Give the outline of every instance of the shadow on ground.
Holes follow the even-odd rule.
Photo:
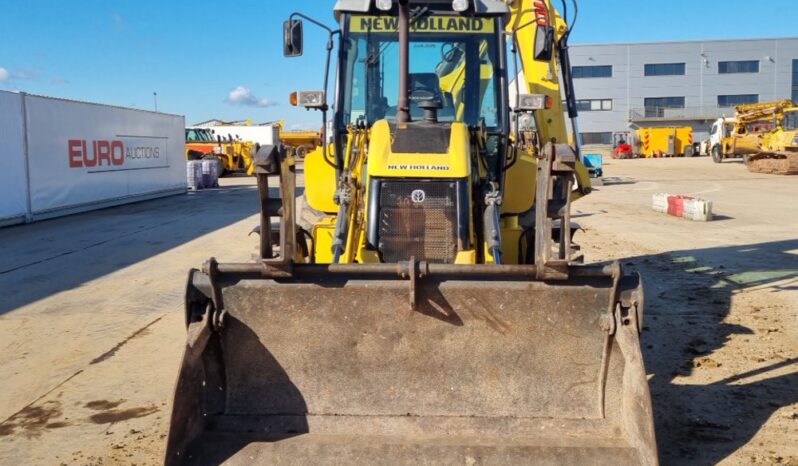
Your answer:
[[[652,256],[644,256],[627,260],[627,269],[640,271],[646,282],[646,326],[643,337],[643,348],[647,370],[653,377],[650,382],[654,404],[658,441],[663,464],[715,465],[750,442],[777,410],[798,402],[798,354],[771,348],[761,354],[742,353],[730,366],[744,368],[732,377],[711,376],[728,360],[729,353],[714,355],[734,337],[746,341],[768,339],[772,332],[783,332],[786,328],[773,325],[772,310],[742,301],[743,313],[748,313],[757,324],[751,328],[726,322],[734,295],[757,288],[767,293],[781,293],[798,290],[798,263],[794,251],[798,250],[798,240],[674,252]],[[698,371],[705,371],[700,378],[717,380],[706,384],[695,384],[694,379],[681,379]],[[754,461],[749,458],[737,458],[741,462]]]
[[[170,250],[258,213],[259,207],[256,187],[243,185],[208,190],[65,217],[34,224],[0,229],[0,293],[4,297],[0,304],[0,316],[27,304],[82,285],[98,278]],[[185,271],[200,264],[186,263]],[[216,251],[208,251],[208,258]],[[182,272],[178,279],[185,279]]]

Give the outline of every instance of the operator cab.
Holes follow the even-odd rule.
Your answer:
[[[502,26],[498,17],[466,17],[453,12],[449,3],[437,5],[442,8],[448,4],[449,9],[411,8],[409,58],[409,88],[410,116],[413,121],[424,120],[424,102],[431,102],[439,107],[437,118],[442,123],[463,122],[472,128],[483,124],[489,129],[500,130],[505,116],[499,111],[503,91],[498,70]],[[339,81],[344,84],[340,92],[339,128],[360,123],[369,127],[381,119],[395,120],[399,103],[399,38],[396,16],[364,15],[344,13],[340,16],[344,46]]]
[[[794,110],[785,112],[782,124],[782,129],[785,131],[794,131],[798,130],[798,109]]]

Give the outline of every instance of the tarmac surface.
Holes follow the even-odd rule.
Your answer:
[[[739,163],[714,164],[708,158],[609,161],[604,186],[574,206],[575,219],[586,231],[577,235],[589,262],[620,260],[627,269],[640,271],[647,285],[646,327],[642,342],[654,400],[658,437],[663,464],[798,464],[798,178],[751,174]],[[257,222],[257,195],[252,178],[228,178],[222,188],[0,230],[0,349],[4,356],[0,362],[0,464],[161,464],[168,424],[169,406],[184,344],[183,297],[188,270],[213,256],[224,262],[248,261],[256,248],[257,236],[247,236]],[[695,195],[713,201],[718,218],[710,223],[692,222],[653,212],[650,197],[657,192]]]

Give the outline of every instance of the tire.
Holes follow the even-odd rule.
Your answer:
[[[721,151],[721,146],[717,145],[712,148],[712,150],[711,154],[712,160],[716,163],[722,163],[723,161],[723,155]]]
[[[308,147],[304,145],[300,145],[300,146],[296,148],[295,153],[297,158],[301,160],[304,160],[309,152],[310,152]]]
[[[685,147],[684,156],[684,157],[689,158],[691,158],[695,156],[695,150],[693,146],[692,145],[690,146]]]

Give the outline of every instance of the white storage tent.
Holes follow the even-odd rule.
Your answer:
[[[8,92],[0,92],[0,160],[2,164],[0,171],[0,226],[15,223],[24,222],[28,215],[28,186],[25,153],[25,135],[22,100],[22,95]]]
[[[0,151],[8,161],[2,174],[0,220],[9,223],[31,221],[186,192],[185,165],[184,118],[180,116],[23,94],[0,92]]]

